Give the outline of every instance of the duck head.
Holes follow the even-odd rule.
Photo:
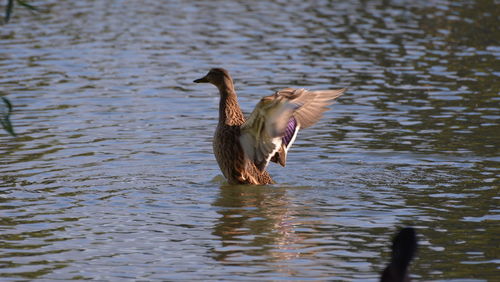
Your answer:
[[[204,77],[194,80],[195,83],[210,83],[214,85],[220,89],[224,86],[232,85],[232,80],[227,70],[226,70],[222,68],[212,68]]]
[[[408,271],[408,267],[416,252],[418,247],[418,243],[416,233],[414,228],[408,227],[403,229],[394,237],[392,244],[392,256],[390,264],[386,267],[382,273],[380,281],[383,282],[410,281]]]

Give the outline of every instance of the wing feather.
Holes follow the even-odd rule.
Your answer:
[[[262,171],[265,169],[271,159],[283,165],[286,163],[286,155],[294,140],[299,129],[306,128],[316,123],[321,117],[324,112],[328,110],[327,106],[332,104],[335,99],[344,93],[347,89],[310,91],[303,89],[286,88],[276,92],[275,94],[262,98],[253,111],[248,119],[241,127],[240,143],[245,153],[246,157],[253,161],[258,168]],[[294,121],[293,128],[288,128],[292,118]],[[292,133],[293,139],[289,135]]]
[[[292,100],[294,103],[301,104],[301,107],[296,110],[293,115],[297,120],[300,125],[303,129],[311,126],[317,122],[321,118],[323,113],[328,110],[327,106],[331,105],[335,99],[342,95],[346,90],[346,88],[336,90],[329,90],[309,91],[302,89],[298,89],[294,94]]]

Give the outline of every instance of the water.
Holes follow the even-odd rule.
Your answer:
[[[416,280],[497,280],[500,266],[499,225],[500,115],[500,33],[498,27],[499,5],[493,1],[315,1],[192,1],[45,1],[31,2],[44,11],[35,14],[16,6],[11,22],[0,29],[0,94],[10,99],[16,110],[10,118],[19,136],[15,139],[0,131],[0,275],[1,279],[188,280],[375,280],[388,260],[390,239],[400,226],[416,226],[421,246],[410,271]],[[211,140],[217,121],[218,94],[214,86],[191,83],[216,65],[227,68],[233,75],[242,108],[248,114],[260,97],[287,86],[315,89],[350,87],[317,125],[301,132],[284,168],[273,165],[269,168],[278,185],[259,187],[225,185],[212,153]]]

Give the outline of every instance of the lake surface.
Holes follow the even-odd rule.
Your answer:
[[[415,280],[494,281],[500,276],[500,55],[499,6],[497,1],[242,1],[37,1],[30,2],[42,11],[36,14],[16,5],[10,24],[0,26],[0,95],[8,98],[15,107],[11,119],[18,138],[0,130],[0,280],[36,279],[151,280],[202,280],[206,281],[277,280],[319,281],[338,280],[375,281],[388,261],[391,236],[402,226],[416,226],[420,243],[419,252],[410,269]],[[191,83],[216,66],[227,68],[233,76],[242,108],[247,115],[261,97],[287,86],[314,89],[350,88],[316,126],[301,132],[289,155],[286,169],[273,164],[268,168],[278,184],[258,187],[226,185],[213,156],[211,141],[217,121],[218,94],[215,86]]]

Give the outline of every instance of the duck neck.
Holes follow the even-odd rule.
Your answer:
[[[237,96],[232,82],[229,78],[225,78],[224,83],[218,87],[221,96],[219,108],[219,124],[230,125],[230,126],[243,124],[245,120],[237,99]]]

